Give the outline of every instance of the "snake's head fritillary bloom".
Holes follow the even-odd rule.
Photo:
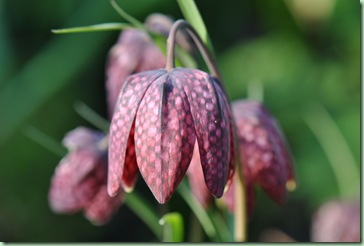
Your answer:
[[[254,206],[254,185],[259,184],[268,195],[275,201],[281,205],[285,200],[286,189],[293,189],[295,184],[291,157],[288,150],[283,136],[277,124],[265,107],[261,103],[247,100],[240,100],[232,104],[233,113],[237,128],[237,134],[239,141],[241,161],[244,181],[246,188],[248,212],[251,214]],[[233,211],[234,207],[233,198],[234,192],[232,187],[224,197],[230,210]]]
[[[360,211],[360,203],[357,201],[333,200],[323,204],[314,215],[311,230],[311,238],[313,242],[361,242]]]
[[[208,189],[214,196],[221,197],[228,180],[232,175],[233,164],[232,127],[231,120],[229,116],[230,109],[226,97],[217,80],[206,73],[195,69],[177,68],[170,71],[162,70],[149,71],[129,76],[120,92],[110,128],[109,153],[108,192],[112,196],[118,194],[122,186],[127,192],[132,189],[136,181],[138,168],[146,183],[159,203],[163,204],[168,201],[185,174],[190,164],[196,140],[198,144],[198,148],[205,182]]]
[[[61,161],[57,167],[53,176],[49,193],[49,202],[53,211],[59,213],[74,213],[83,210],[86,217],[95,224],[103,224],[107,222],[122,203],[123,194],[121,193],[116,197],[112,198],[107,195],[107,158],[106,151],[100,149],[98,145],[104,136],[103,133],[90,130],[86,128],[79,127],[67,134],[62,143],[68,148],[69,152]]]
[[[164,67],[166,62],[164,56],[157,46],[152,41],[146,33],[137,29],[128,29],[121,33],[117,42],[112,48],[109,53],[106,71],[106,76],[107,78],[106,83],[107,99],[109,111],[109,115],[112,116],[117,98],[120,90],[126,78],[130,75],[134,73],[150,70],[162,68]]]

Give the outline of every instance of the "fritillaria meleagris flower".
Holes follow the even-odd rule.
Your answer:
[[[107,222],[122,203],[123,194],[121,192],[118,196],[111,198],[107,192],[107,157],[106,150],[102,150],[99,145],[105,136],[103,133],[90,130],[86,128],[79,127],[67,134],[62,143],[68,148],[69,152],[61,161],[57,167],[53,176],[49,193],[49,202],[53,211],[59,213],[74,213],[83,210],[86,217],[95,224],[103,224]]]
[[[330,201],[323,204],[314,215],[311,230],[311,240],[314,242],[361,242],[360,211],[360,204],[358,201],[354,201],[334,200],[335,201]]]
[[[159,203],[164,203],[168,201],[188,169],[192,156],[196,139],[197,141],[205,182],[210,192],[217,197],[221,197],[228,179],[232,176],[233,163],[232,126],[229,114],[230,110],[226,97],[217,80],[206,73],[195,69],[178,68],[168,71],[164,69],[144,72],[129,76],[120,92],[110,128],[108,188],[109,194],[115,196],[122,188],[127,191],[132,189],[136,181],[138,169],[148,186]]]
[[[145,32],[137,29],[127,29],[121,33],[117,42],[112,48],[109,53],[106,71],[106,76],[107,78],[106,83],[107,99],[109,111],[109,115],[112,116],[114,111],[114,107],[120,90],[126,78],[130,75],[134,73],[150,70],[162,68],[164,67],[166,62],[163,54],[162,53]]]
[[[259,102],[243,100],[232,103],[232,110],[237,129],[237,134],[239,142],[241,163],[244,181],[246,192],[248,212],[250,215],[253,210],[254,204],[254,185],[259,184],[268,195],[275,201],[280,204],[284,202],[286,194],[286,188],[291,189],[295,186],[292,161],[282,134],[275,121],[264,106]],[[234,187],[233,185],[224,196],[227,205],[230,210],[234,212]]]

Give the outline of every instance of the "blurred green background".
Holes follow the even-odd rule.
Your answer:
[[[281,207],[273,203],[258,188],[256,209],[249,225],[249,240],[254,241],[260,240],[261,233],[270,228],[277,228],[298,241],[309,241],[310,220],[312,215],[319,205],[329,199],[341,196],[351,198],[359,195],[360,129],[360,12],[359,1],[349,0],[286,0],[272,1],[268,0],[246,1],[237,0],[219,1],[196,0],[212,40],[230,99],[236,99],[264,95],[264,103],[279,122],[290,145],[294,157],[298,188],[288,196],[287,204]],[[61,35],[51,34],[50,29],[123,21],[113,9],[108,1],[92,0],[33,1],[1,0],[0,5],[0,116],[0,241],[10,242],[149,241],[155,240],[152,234],[126,206],[122,207],[110,223],[102,227],[93,226],[79,213],[75,215],[58,215],[51,212],[48,205],[47,194],[51,176],[60,158],[29,135],[29,126],[33,127],[60,142],[66,132],[80,125],[93,127],[75,112],[74,102],[82,101],[106,118],[106,104],[104,84],[104,68],[108,51],[118,37],[117,31]],[[177,19],[182,17],[176,1],[148,0],[119,1],[119,5],[142,22],[149,13],[158,12],[169,15]],[[182,211],[188,222],[190,212],[177,193],[167,205],[159,206],[140,178],[137,187],[160,210]],[[337,178],[344,181],[344,185],[338,186]]]

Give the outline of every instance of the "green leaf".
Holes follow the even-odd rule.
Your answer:
[[[182,13],[185,18],[195,29],[201,38],[204,43],[205,43],[212,53],[213,53],[213,47],[205,25],[198,9],[194,1],[195,0],[177,0],[178,3]]]
[[[184,233],[184,227],[183,218],[180,213],[174,212],[173,213],[169,213],[164,215],[160,220],[159,222],[163,227],[163,241],[166,242],[181,242],[183,241]]]
[[[90,26],[75,27],[60,29],[55,29],[51,30],[53,33],[58,34],[79,33],[86,32],[90,32],[105,31],[118,30],[118,31],[130,28],[134,28],[131,25],[123,23],[102,23],[104,24],[88,25]]]

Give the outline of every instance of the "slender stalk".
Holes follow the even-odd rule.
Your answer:
[[[24,130],[24,132],[23,132],[26,136],[34,141],[43,147],[56,155],[61,158],[65,156],[67,152],[67,151],[59,142],[42,131],[32,126],[27,126]]]
[[[241,161],[239,148],[237,146],[235,150],[236,154],[235,160],[236,162],[236,168],[234,184],[234,197],[235,201],[234,222],[234,240],[237,242],[243,242],[247,240],[246,233],[247,227],[246,229],[247,223],[247,212],[246,203],[247,205],[246,196],[246,192],[244,183],[243,172],[243,164]],[[235,143],[239,143],[236,134],[234,134],[235,139]],[[237,129],[234,120],[233,122],[233,129]],[[236,130],[233,131],[236,132]]]
[[[130,28],[132,28],[132,26],[128,24],[120,23],[104,23],[102,24],[98,24],[86,26],[77,27],[58,29],[51,29],[52,33],[59,34],[78,33],[84,32],[88,32],[105,31],[118,30],[118,31]]]
[[[127,21],[133,25],[137,28],[145,31],[145,28],[143,24],[138,20],[124,11],[116,2],[115,0],[112,0],[110,1],[112,6],[120,15],[122,17]]]
[[[75,111],[82,117],[87,121],[92,124],[99,129],[105,132],[108,132],[109,130],[109,122],[98,114],[92,109],[89,106],[82,102],[76,102],[74,106]]]
[[[126,198],[125,200],[125,204],[145,223],[156,236],[157,238],[161,240],[162,238],[162,228],[159,223],[159,219],[156,215],[157,213],[153,210],[151,205],[144,199],[134,190],[132,193],[128,193]]]
[[[209,50],[203,42],[200,37],[195,30],[189,23],[184,20],[178,20],[173,24],[168,37],[167,42],[167,53],[166,70],[168,71],[172,70],[175,66],[175,51],[176,35],[178,30],[184,28],[191,37],[195,43],[201,54],[208,68],[213,76],[221,80],[221,76],[219,71],[217,67],[217,64],[213,56]]]
[[[246,210],[245,191],[243,182],[240,174],[236,172],[237,177],[235,179],[234,186],[235,184],[234,190],[235,192],[234,197],[235,201],[234,222],[234,238],[236,242],[242,242],[246,241]]]
[[[213,209],[215,210],[212,210],[208,211],[208,213],[215,226],[216,227],[218,228],[217,232],[218,232],[223,242],[227,242],[231,241],[230,232],[228,226],[226,222],[220,213],[220,211]]]
[[[203,233],[201,224],[198,220],[195,214],[191,213],[190,216],[189,234],[188,242],[201,242],[203,239]]]
[[[210,218],[205,210],[196,200],[187,187],[187,185],[182,181],[178,187],[177,190],[189,206],[196,216],[200,222],[204,230],[208,236],[212,239],[216,239],[217,232]]]

